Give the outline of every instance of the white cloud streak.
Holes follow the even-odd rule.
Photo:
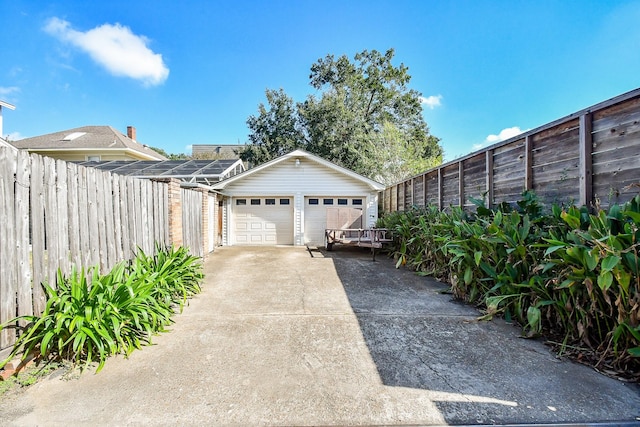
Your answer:
[[[493,134],[486,136],[486,143],[494,143],[502,141],[514,137],[526,131],[521,130],[518,126],[502,129],[497,135]]]
[[[503,129],[497,134],[491,134],[486,137],[484,142],[480,144],[473,144],[473,151],[478,150],[485,147],[498,142],[503,141],[516,136],[524,132],[528,131],[528,129],[522,130],[517,126],[512,127]]]
[[[5,87],[1,87],[0,85],[0,96],[7,96],[21,92],[19,91],[21,90],[17,87],[15,86]]]
[[[16,141],[26,138],[18,132],[12,132],[7,135],[6,140],[12,141]]]
[[[138,80],[148,86],[159,85],[165,82],[169,74],[169,69],[165,64],[161,54],[155,53],[147,46],[149,41],[146,37],[134,34],[129,28],[116,23],[115,25],[105,24],[84,32],[78,31],[72,28],[70,22],[55,17],[49,19],[44,29],[47,33],[64,42],[69,43],[88,54],[95,62],[102,66],[114,76],[123,76]]]
[[[431,109],[441,106],[442,95],[430,95],[432,96],[425,97],[419,96],[419,100],[421,104],[425,105]]]

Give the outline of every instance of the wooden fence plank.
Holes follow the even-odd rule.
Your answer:
[[[584,205],[588,205],[593,199],[593,186],[592,163],[592,153],[593,149],[592,134],[592,119],[591,114],[587,113],[580,116],[579,150],[580,166],[579,176],[580,194],[579,204]]]
[[[77,167],[78,175],[78,215],[79,227],[78,234],[82,264],[80,264],[86,268],[93,266],[90,247],[91,247],[90,224],[90,210],[88,182],[88,169],[82,166]]]
[[[31,166],[30,157],[27,151],[20,150],[17,155],[16,179],[15,192],[15,209],[16,227],[15,232],[17,271],[17,315],[33,315],[32,274],[32,269],[30,259],[29,230],[29,210],[30,172]],[[4,219],[0,215],[0,221]]]
[[[136,254],[138,243],[138,236],[137,236],[139,225],[138,226],[139,219],[139,215],[136,214],[136,206],[139,206],[139,194],[137,197],[136,194],[138,189],[136,184],[138,180],[132,178],[128,178],[127,183],[127,191],[128,195],[127,200],[127,210],[129,215],[130,251],[131,255]]]
[[[95,177],[96,201],[98,220],[98,225],[97,229],[98,233],[98,252],[99,256],[98,259],[101,273],[106,273],[108,266],[107,241],[106,232],[106,220],[105,218],[106,214],[105,203],[104,172],[97,170]]]
[[[5,323],[16,316],[16,294],[17,290],[15,264],[15,225],[14,192],[16,164],[16,152],[8,148],[0,147],[0,218],[3,218],[0,222],[0,323]],[[16,331],[12,328],[3,328],[0,332],[0,349],[8,347],[14,342]]]
[[[97,198],[98,198],[96,180],[97,169],[93,168],[87,168],[87,183],[88,217],[88,229],[90,238],[89,243],[89,267],[95,267],[99,268],[100,260],[99,218],[99,208]]]
[[[150,253],[149,248],[149,242],[150,238],[149,233],[149,227],[148,215],[141,215],[141,219],[140,226],[141,224],[140,243],[142,248],[145,253],[148,254]],[[146,193],[146,185],[147,181],[139,180],[140,192],[140,203],[139,208],[141,212],[147,212],[148,208],[148,199]]]
[[[46,303],[44,291],[41,285],[46,279],[47,271],[46,267],[45,246],[45,199],[44,176],[44,161],[42,157],[37,155],[32,155],[31,167],[31,186],[30,190],[31,218],[32,225],[31,232],[31,257],[33,268],[33,285],[32,289],[33,297],[33,312],[38,315],[43,311]]]
[[[145,189],[145,193],[147,200],[147,212],[146,216],[148,220],[148,231],[147,229],[148,242],[147,253],[151,254],[155,252],[154,242],[155,244],[154,231],[155,225],[153,213],[154,208],[153,191],[153,185],[152,181],[148,180],[144,180]]]
[[[59,244],[57,218],[58,220],[58,210],[56,182],[56,169],[55,160],[44,156],[44,162],[45,208],[45,243],[46,253],[47,275],[46,281],[51,287],[56,288],[57,273],[59,258]]]
[[[122,229],[122,243],[123,259],[128,259],[132,256],[130,238],[130,216],[128,211],[129,189],[129,180],[124,176],[119,176],[120,186],[120,210]]]
[[[113,180],[110,173],[103,173],[104,192],[103,197],[105,203],[104,204],[105,229],[107,261],[106,266],[107,271],[112,269],[112,268],[119,260],[116,258],[114,220]]]
[[[115,248],[115,252],[116,262],[119,262],[124,259],[122,240],[122,224],[121,207],[120,200],[121,202],[120,189],[120,177],[117,175],[113,175],[112,179],[113,191],[113,212]]]
[[[57,159],[56,164],[56,171],[57,177],[56,182],[57,210],[55,213],[56,218],[58,245],[58,267],[62,272],[66,277],[70,271],[69,250],[69,230],[68,226],[67,179],[67,173],[66,162]]]
[[[70,257],[71,263],[77,267],[82,266],[82,254],[80,244],[80,224],[79,205],[80,201],[78,184],[79,178],[78,166],[72,163],[67,163],[67,175],[68,203],[69,245]]]

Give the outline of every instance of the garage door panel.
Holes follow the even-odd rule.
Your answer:
[[[347,205],[338,204],[338,198],[333,198],[333,204],[324,205],[324,201],[328,197],[307,197],[305,200],[305,220],[304,239],[307,244],[319,246],[324,245],[325,241],[324,230],[327,228],[361,228],[363,223],[362,219],[363,215],[362,202],[365,197],[355,197],[347,199]],[[309,199],[314,199],[318,200],[318,204],[311,204]],[[356,205],[353,201],[355,199],[359,200],[360,204]]]
[[[290,199],[282,198],[290,203],[270,204],[266,204],[264,199],[257,197],[247,197],[247,199],[261,199],[260,205],[235,205],[234,208],[235,235],[234,244],[257,245],[293,244],[293,204]]]

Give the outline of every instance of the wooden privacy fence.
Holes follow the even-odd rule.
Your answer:
[[[386,188],[383,193],[382,208],[387,212],[406,209],[412,206],[436,205],[441,209],[456,205],[474,209],[469,197],[480,198],[485,194],[487,205],[496,205],[502,202],[513,203],[520,199],[523,190],[534,190],[542,203],[573,203],[582,205],[606,207],[611,204],[626,202],[640,192],[640,88],[527,132],[478,152],[473,153]]]
[[[126,177],[21,151],[0,147],[0,323],[4,323],[16,316],[41,313],[46,302],[41,283],[48,283],[55,287],[57,269],[68,275],[72,266],[88,269],[97,266],[103,274],[108,271],[117,263],[132,257],[139,247],[147,253],[154,253],[156,241],[163,246],[171,244],[188,246],[193,254],[203,256],[207,238],[203,238],[203,211],[209,211],[203,200],[204,189],[182,190],[178,181],[169,179],[163,182]],[[15,330],[5,328],[0,333],[0,350],[12,345],[15,340]],[[169,201],[170,191],[177,196],[176,200]]]

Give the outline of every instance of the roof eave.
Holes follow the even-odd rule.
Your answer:
[[[385,189],[384,185],[356,173],[348,169],[344,168],[310,153],[300,149],[298,149],[289,153],[250,169],[242,173],[226,179],[215,185],[213,187],[217,189],[224,189],[229,184],[245,177],[261,171],[265,169],[292,158],[301,157],[308,158],[322,165],[337,171],[366,184],[373,190],[380,191]]]

